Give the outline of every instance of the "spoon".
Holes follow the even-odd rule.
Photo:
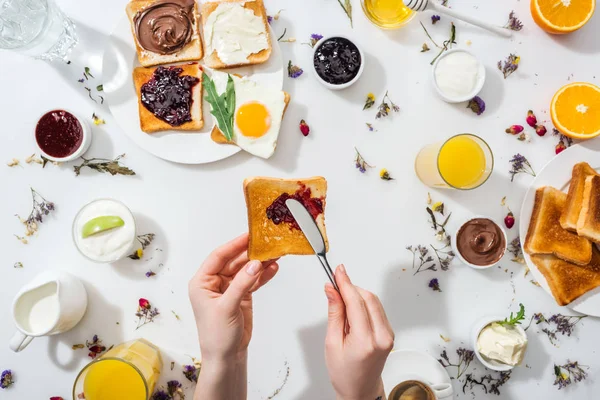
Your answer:
[[[469,15],[458,12],[429,0],[403,0],[406,6],[414,11],[418,11],[419,12],[427,10],[432,10],[438,13],[447,15],[487,30],[507,38],[512,37],[512,33],[510,30],[481,21]]]

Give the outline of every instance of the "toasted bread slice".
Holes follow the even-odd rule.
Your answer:
[[[197,61],[202,59],[204,50],[201,37],[199,31],[199,16],[198,3],[194,2],[193,17],[192,26],[193,30],[191,39],[188,44],[184,46],[181,50],[176,53],[164,55],[147,50],[142,47],[139,42],[136,34],[134,18],[137,13],[143,11],[148,7],[156,3],[156,0],[131,0],[126,7],[126,11],[130,21],[132,33],[137,51],[138,59],[141,65],[147,67],[164,64],[188,61]]]
[[[592,245],[590,241],[564,229],[560,226],[559,219],[566,203],[566,194],[554,188],[547,186],[537,189],[535,199],[534,207],[524,247],[529,254],[553,254],[559,258],[580,265],[585,265],[590,262],[592,255]]]
[[[236,144],[232,141],[228,141],[225,137],[221,130],[220,130],[216,124],[215,125],[211,132],[211,139],[215,142],[221,144]],[[291,97],[288,92],[284,92],[284,102],[285,100],[284,116],[288,107]]]
[[[314,177],[306,179],[284,179],[261,177],[252,177],[244,180],[244,191],[248,213],[249,237],[248,257],[253,260],[267,261],[286,255],[309,255],[315,253],[302,231],[288,222],[282,220],[278,225],[267,217],[267,209],[282,194],[294,195],[297,191],[308,190],[311,198],[321,199],[323,211],[315,218],[325,242],[327,252],[329,245],[326,233],[324,216],[326,201],[327,181],[322,177]]]
[[[583,195],[586,177],[599,175],[587,162],[582,162],[574,165],[572,172],[572,176],[567,198],[567,203],[565,208],[561,215],[560,223],[563,228],[576,233],[578,221],[582,207]]]
[[[591,175],[586,178],[585,183],[582,205],[577,225],[577,232],[579,236],[582,236],[596,243],[600,243],[600,176],[596,175]]]
[[[591,261],[588,265],[580,266],[569,263],[552,255],[532,255],[531,259],[536,266],[545,277],[556,301],[559,305],[564,306],[570,303],[586,293],[600,286],[600,252],[594,248]]]
[[[254,65],[266,62],[269,58],[272,52],[272,44],[270,32],[263,0],[220,0],[218,1],[204,2],[201,7],[202,22],[204,29],[204,43],[205,51],[204,64],[208,67],[216,69],[230,68],[248,65]],[[244,62],[228,63],[222,60],[218,55],[216,50],[212,50],[212,45],[210,37],[212,33],[212,27],[207,24],[208,18],[218,7],[221,3],[236,3],[241,5],[245,8],[251,10],[254,14],[262,19],[264,27],[264,33],[266,37],[268,45],[266,49],[261,50],[256,53],[250,54]]]
[[[202,67],[197,63],[191,63],[187,64],[173,66],[184,69],[180,76],[186,75],[193,76],[200,80],[192,89],[192,103],[190,109],[192,120],[179,126],[173,126],[157,117],[142,104],[141,99],[141,86],[151,80],[155,70],[160,67],[149,68],[139,67],[134,69],[133,78],[138,98],[140,125],[143,132],[151,133],[168,130],[189,131],[196,131],[201,129],[204,125],[202,106],[203,91],[202,88]]]

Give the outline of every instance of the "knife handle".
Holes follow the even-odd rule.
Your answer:
[[[318,253],[320,254],[316,254],[324,269],[330,281],[336,290],[339,292],[339,289],[335,280],[335,277],[333,272],[329,264],[325,255],[326,254]]]

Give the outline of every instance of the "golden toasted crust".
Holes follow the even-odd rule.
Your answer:
[[[326,199],[327,183],[324,177],[315,177],[304,179],[284,179],[261,177],[252,177],[244,180],[244,191],[248,213],[249,237],[248,257],[253,260],[266,261],[286,255],[309,255],[315,253],[302,231],[291,227],[288,223],[283,222],[277,225],[266,216],[266,209],[283,193],[293,194],[304,185],[311,190],[311,198],[322,198],[324,212],[326,207]],[[317,217],[316,221],[325,241],[326,248],[328,252],[329,245],[326,233],[324,213]]]
[[[151,79],[154,72],[158,67],[150,68],[139,67],[134,69],[133,78],[138,98],[138,103],[140,123],[141,130],[147,133],[151,133],[168,130],[189,131],[201,130],[204,124],[202,110],[202,98],[203,94],[202,85],[202,67],[197,63],[190,63],[176,66],[183,69],[182,75],[187,75],[196,77],[201,81],[192,88],[192,96],[193,100],[191,108],[192,121],[183,124],[179,126],[172,126],[166,122],[158,118],[143,105],[141,101],[141,87]]]
[[[227,140],[222,132],[218,127],[216,123],[211,132],[211,139],[215,142],[221,144],[235,144],[234,142],[230,141]],[[283,115],[285,115],[285,113],[288,107],[291,97],[288,92],[284,92],[284,98],[285,106],[283,111]]]
[[[568,193],[566,206],[561,215],[560,223],[563,228],[571,231],[576,232],[579,217],[582,206],[584,188],[586,178],[590,176],[598,176],[598,174],[587,162],[582,162],[574,165],[572,172],[572,177]]]
[[[202,59],[204,51],[201,36],[199,32],[200,26],[199,22],[200,18],[198,14],[198,2],[194,6],[194,32],[192,38],[188,44],[180,51],[174,54],[167,55],[163,55],[145,50],[140,46],[135,33],[135,27],[134,18],[137,12],[140,11],[156,2],[156,0],[131,0],[126,7],[126,11],[130,21],[131,29],[135,44],[139,61],[142,66],[148,67],[157,65],[189,61],[197,61]]]
[[[559,219],[562,212],[565,206],[567,195],[552,187],[540,187],[536,192],[534,207],[524,247],[529,254],[553,254],[558,257],[567,261],[580,265],[585,265],[590,262],[592,255],[592,244],[586,239],[564,229],[560,226]]]
[[[545,277],[555,299],[559,305],[564,306],[570,303],[586,293],[600,286],[600,252],[594,248],[591,261],[588,265],[580,266],[566,262],[552,255],[532,255],[531,259],[536,266]]]
[[[594,175],[586,177],[582,205],[580,214],[577,225],[577,233],[582,236],[594,242],[600,242],[600,176]]]
[[[215,49],[211,54],[205,54],[204,63],[208,67],[216,69],[230,68],[248,65],[254,65],[266,62],[269,58],[272,52],[272,45],[270,32],[263,0],[219,0],[221,1],[204,2],[201,7],[202,26],[204,26],[210,14],[215,11],[219,4],[224,3],[244,3],[244,8],[251,9],[256,16],[260,16],[263,20],[268,43],[268,48],[254,54],[249,55],[245,63],[226,65],[219,57]]]

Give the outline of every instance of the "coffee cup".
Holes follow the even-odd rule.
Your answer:
[[[78,278],[66,272],[56,271],[48,271],[39,275],[31,282],[22,288],[15,297],[12,309],[14,322],[18,330],[11,339],[9,345],[13,351],[19,352],[26,348],[35,337],[48,336],[66,332],[75,327],[83,317],[87,308],[87,293],[84,286]]]
[[[392,390],[388,396],[388,400],[439,400],[453,395],[453,386],[449,383],[442,383],[436,384],[418,376],[405,376]]]

